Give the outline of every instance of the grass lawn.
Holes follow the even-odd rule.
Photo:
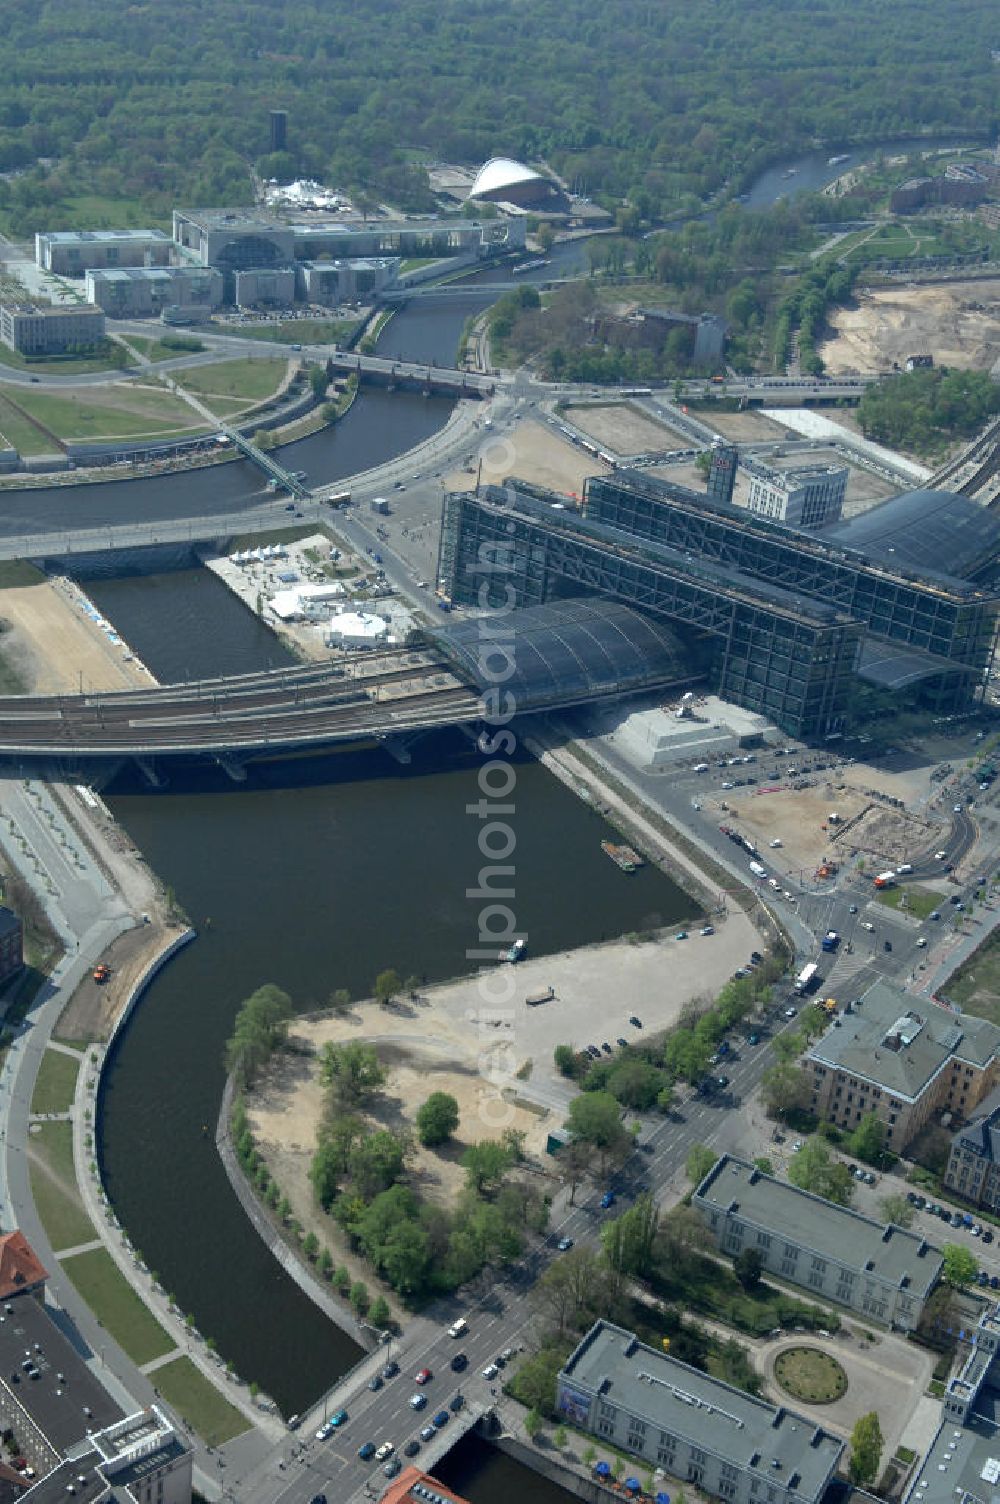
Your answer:
[[[36,1210],[53,1248],[57,1251],[89,1243],[97,1237],[97,1230],[83,1208],[83,1203],[76,1194],[67,1193],[40,1168],[34,1165],[30,1172],[31,1191]]]
[[[0,561],[0,590],[8,588],[18,588],[43,583],[47,578],[44,572],[26,560]]]
[[[221,324],[215,327],[215,332],[234,337],[261,340],[288,345],[298,343],[303,345],[340,343],[347,339],[357,326],[359,320],[311,319],[244,325]]]
[[[30,1110],[33,1115],[68,1111],[72,1104],[81,1062],[80,1058],[74,1059],[60,1051],[46,1050],[37,1077]]]
[[[936,910],[940,911],[946,902],[946,896],[919,885],[911,885],[904,887],[895,887],[876,891],[878,901],[889,907],[905,912],[923,920]]]
[[[55,397],[33,391],[17,399],[23,408],[58,436],[66,440],[84,440],[108,437],[131,437],[204,430],[205,426],[182,400],[169,394],[124,387],[117,389],[103,401],[96,397],[71,395]],[[5,419],[0,411],[0,428]]]
[[[31,1133],[29,1143],[31,1148],[49,1167],[55,1175],[74,1188],[76,1183],[72,1139],[72,1124],[66,1121],[46,1123],[38,1126],[36,1131]]]
[[[28,456],[52,452],[54,447],[52,441],[34,427],[12,402],[0,390],[0,439],[8,446],[17,450],[20,454]]]
[[[72,1247],[92,1240],[96,1235],[96,1230],[86,1213],[76,1183],[72,1152],[72,1125],[67,1122],[45,1123],[28,1137],[29,1155],[42,1162],[29,1163],[32,1194],[40,1218],[55,1249]]]
[[[739,1284],[731,1270],[710,1257],[690,1254],[680,1263],[660,1262],[647,1278],[647,1283],[658,1297],[696,1313],[707,1315],[745,1332],[759,1336],[776,1327],[796,1325],[808,1328],[839,1329],[839,1316],[821,1306],[805,1303],[761,1281],[754,1289],[748,1292]]]
[[[218,1445],[250,1429],[249,1423],[240,1411],[230,1404],[188,1357],[180,1357],[154,1370],[152,1380],[163,1397],[188,1423],[208,1445]]]
[[[817,1348],[798,1346],[781,1352],[775,1362],[775,1377],[780,1386],[799,1401],[814,1404],[832,1403],[846,1392],[848,1385],[846,1371],[833,1356]]]
[[[284,358],[261,356],[244,358],[172,373],[178,383],[194,393],[212,397],[218,396],[259,400],[274,394],[285,373],[286,365]]]
[[[140,1365],[169,1352],[175,1347],[174,1341],[152,1315],[121,1273],[107,1251],[101,1248],[62,1261],[62,1267],[92,1311],[134,1362]]]
[[[970,1014],[985,1018],[1000,1026],[1000,931],[994,931],[945,984],[942,989],[948,998]]]
[[[128,344],[134,347],[153,363],[173,359],[186,355],[204,352],[206,347],[200,340],[191,339],[189,344],[180,347],[169,343],[170,337],[157,338],[129,335],[127,339]]]
[[[15,369],[27,371],[38,376],[42,383],[51,375],[84,374],[112,369],[123,369],[128,363],[127,353],[117,342],[104,340],[101,346],[92,353],[56,358],[30,359],[4,346],[0,353],[0,363]]]

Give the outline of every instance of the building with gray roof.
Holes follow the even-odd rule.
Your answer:
[[[795,528],[817,528],[836,522],[841,516],[848,477],[847,466],[807,466],[781,470],[752,459],[743,460],[742,467],[750,477],[747,508],[757,515],[773,519]]]
[[[829,1300],[885,1324],[908,1331],[915,1329],[926,1301],[940,1277],[944,1261],[939,1251],[920,1237],[894,1225],[882,1223],[769,1176],[747,1162],[724,1154],[697,1188],[692,1199],[719,1251],[734,1256],[748,1248],[756,1249],[766,1270],[805,1289],[816,1298]]]
[[[1000,1088],[985,1098],[968,1123],[954,1134],[947,1166],[944,1175],[944,1185],[960,1198],[993,1211],[1000,1210]]]
[[[633,1334],[602,1319],[593,1326],[568,1359],[557,1380],[556,1409],[573,1424],[714,1497],[740,1504],[818,1504],[840,1462],[845,1443],[801,1415],[750,1395],[639,1342]]]
[[[1000,1082],[1000,1028],[984,1019],[957,1013],[882,980],[872,985],[807,1051],[803,1064],[812,1086],[811,1111],[843,1128],[853,1129],[867,1113],[874,1112],[885,1125],[888,1147],[900,1153],[934,1113],[948,1111],[965,1119]]]
[[[86,297],[112,317],[158,316],[168,307],[212,310],[223,301],[223,277],[216,269],[197,266],[171,267],[127,267],[87,270],[85,281]]]
[[[170,237],[160,230],[148,229],[123,229],[115,230],[39,232],[35,237],[35,260],[39,268],[67,276],[82,277],[87,270],[109,267],[142,266],[165,266],[170,263],[173,247]]]

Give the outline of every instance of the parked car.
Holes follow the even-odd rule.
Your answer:
[[[403,1452],[406,1457],[411,1458],[417,1455],[420,1450],[420,1442],[416,1439],[411,1439],[404,1445]]]
[[[449,1407],[453,1413],[459,1412],[464,1406],[464,1396],[460,1393],[456,1393],[449,1403]]]
[[[448,1422],[450,1418],[448,1410],[440,1410],[433,1416],[433,1426],[438,1429],[443,1428]]]
[[[390,1361],[382,1370],[382,1378],[387,1381],[390,1380],[400,1372],[399,1364],[394,1361]]]
[[[568,1237],[562,1237],[557,1244],[557,1250],[561,1252],[567,1251],[573,1247],[573,1239]]]
[[[374,1443],[369,1441],[363,1444],[358,1450],[357,1454],[360,1460],[366,1461],[374,1457],[376,1449]]]
[[[337,1411],[330,1417],[329,1424],[334,1429],[339,1428],[347,1422],[348,1418],[348,1414],[347,1410],[342,1408]]]
[[[383,1381],[380,1374],[375,1374],[370,1380],[368,1384],[368,1389],[374,1392],[380,1390],[383,1386]]]
[[[419,1433],[421,1441],[426,1442],[432,1439],[436,1434],[433,1425],[427,1425],[421,1429],[420,1433]]]
[[[402,1469],[402,1463],[398,1457],[394,1457],[387,1462],[383,1468],[383,1472],[386,1477],[391,1479],[399,1474]]]
[[[495,1365],[491,1363],[486,1366],[482,1371],[482,1377],[488,1381],[491,1381],[497,1377],[498,1371]]]
[[[375,1460],[379,1462],[384,1462],[394,1451],[394,1447],[393,1443],[386,1441],[379,1446],[375,1454]]]
[[[614,1192],[607,1190],[602,1196],[600,1204],[601,1209],[608,1209],[614,1204],[615,1198]]]
[[[410,1407],[416,1411],[422,1410],[428,1403],[426,1395],[418,1392],[412,1395],[409,1401]]]
[[[468,1363],[467,1355],[463,1353],[458,1353],[451,1359],[450,1366],[453,1371],[458,1372],[464,1371]]]

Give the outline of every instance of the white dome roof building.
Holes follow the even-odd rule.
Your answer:
[[[557,186],[549,179],[522,163],[507,157],[495,157],[487,161],[478,171],[469,193],[469,199],[512,204],[525,208],[549,209],[558,212],[563,205],[563,195]]]

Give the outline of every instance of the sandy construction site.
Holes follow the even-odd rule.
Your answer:
[[[1000,355],[1000,278],[911,284],[862,290],[853,306],[833,312],[830,321],[836,335],[819,350],[829,375],[892,370],[894,363],[903,366],[910,355],[931,354],[936,364],[971,369],[990,369]]]
[[[590,474],[608,474],[609,467],[595,457],[555,434],[543,425],[529,419],[519,422],[511,432],[484,438],[476,458],[482,460],[482,482],[496,484],[512,475],[571,497],[578,497],[582,492],[584,479]],[[453,472],[445,478],[446,489],[466,489],[474,470]]]
[[[69,581],[61,578],[0,591],[0,620],[6,627],[2,640],[4,657],[16,668],[30,693],[46,694],[134,688],[156,683],[149,671],[136,659],[126,643],[87,613],[81,592]]]

